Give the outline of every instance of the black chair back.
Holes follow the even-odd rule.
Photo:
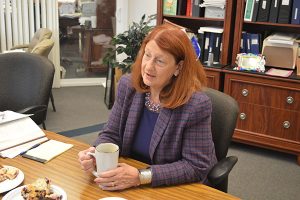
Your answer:
[[[52,86],[54,75],[54,66],[51,61],[41,56],[28,53],[9,53],[5,54],[0,54],[0,111],[10,110],[23,113],[31,113],[36,114],[31,118],[38,124],[42,124],[46,118],[47,108],[49,100],[49,97]]]
[[[214,187],[227,193],[228,175],[234,165],[237,161],[237,157],[233,156],[226,158],[228,151],[229,146],[236,126],[237,117],[239,112],[239,108],[237,103],[235,99],[228,95],[219,91],[209,88],[205,92],[210,98],[212,102],[212,120],[211,122],[213,139],[215,147],[216,155],[218,162],[217,167],[213,168],[208,177],[209,181],[213,184],[213,188]],[[221,171],[219,167],[221,167]]]

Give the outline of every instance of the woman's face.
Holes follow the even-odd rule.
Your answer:
[[[176,63],[175,58],[169,53],[160,49],[154,40],[150,40],[147,44],[145,48],[145,52],[142,59],[142,64],[141,73],[143,80],[144,83],[152,89],[153,89],[160,92],[169,82],[170,81],[172,76],[174,75],[178,75],[179,71],[178,66]]]

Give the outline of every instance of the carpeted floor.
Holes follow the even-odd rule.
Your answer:
[[[246,200],[296,200],[300,199],[300,167],[297,163],[297,157],[293,155],[237,143],[232,144],[227,155],[236,155],[239,159],[229,176],[229,193]],[[57,132],[92,145],[104,123],[107,122],[110,111],[107,108],[103,101],[104,97],[104,88],[100,86],[94,87],[72,87],[57,89],[53,89],[53,93],[57,110],[57,112],[53,112],[51,105],[49,103],[48,114],[46,124],[48,130]]]

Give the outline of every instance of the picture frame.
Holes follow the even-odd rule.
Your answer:
[[[113,67],[109,64],[108,63],[108,67],[106,79],[106,84],[105,91],[104,102],[109,110],[110,109],[111,109],[113,105],[114,101],[114,71],[115,71]]]

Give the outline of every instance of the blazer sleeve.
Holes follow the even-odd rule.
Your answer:
[[[211,131],[211,114],[212,106],[208,96],[200,101],[196,102],[191,106],[186,107],[183,112],[190,113],[188,121],[185,125],[182,138],[181,157],[176,161],[172,163],[153,165],[151,167],[153,175],[152,180],[152,186],[172,185],[195,182],[199,182],[206,183],[207,175],[212,166],[217,162]],[[171,151],[171,149],[166,148],[165,150]]]
[[[108,142],[116,144],[121,148],[122,148],[122,142],[120,134],[123,131],[120,131],[121,124],[123,123],[122,117],[122,113],[124,109],[125,104],[124,102],[129,92],[130,94],[130,88],[129,86],[131,81],[129,75],[126,75],[122,76],[119,82],[118,87],[116,99],[112,108],[108,121],[103,130],[99,133],[98,137],[94,143],[94,147],[101,143]]]

